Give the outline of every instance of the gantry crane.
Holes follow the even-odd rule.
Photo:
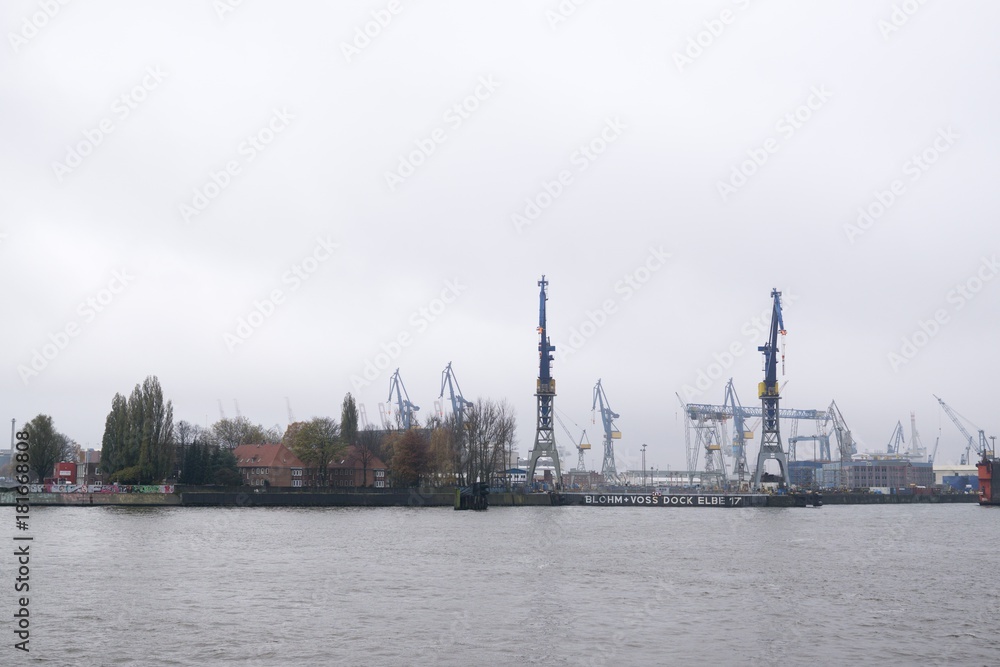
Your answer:
[[[786,488],[790,486],[789,472],[784,451],[781,445],[779,418],[779,388],[777,380],[778,340],[779,333],[783,338],[786,333],[783,322],[780,297],[782,293],[773,288],[771,293],[773,304],[769,338],[765,344],[757,348],[764,356],[764,381],[760,383],[758,392],[762,403],[762,438],[755,471],[753,485],[755,491],[760,489],[765,463],[768,459],[777,461],[781,471],[782,485]],[[782,373],[784,370],[784,354],[782,353]]]
[[[613,448],[613,441],[621,438],[621,434],[612,421],[620,416],[611,409],[600,378],[594,388],[593,395],[592,414],[599,409],[601,416],[604,436],[603,440],[604,458],[602,466],[602,474],[606,483],[612,484],[620,482],[617,472]]]
[[[960,420],[960,416],[940,398],[935,395],[941,407],[960,431],[965,439],[966,443],[965,453],[961,462],[964,466],[970,464],[972,460],[970,455],[973,448],[979,457],[990,449],[984,431],[974,426],[978,432],[978,442],[969,432],[965,427]]]
[[[539,299],[539,322],[537,330],[539,337],[538,349],[539,355],[539,372],[536,384],[537,414],[535,439],[527,472],[527,481],[530,486],[533,482],[537,461],[541,458],[552,460],[555,474],[554,481],[557,487],[561,487],[561,471],[558,451],[556,447],[553,426],[555,387],[555,381],[551,374],[551,365],[555,348],[551,343],[546,327],[547,282],[544,275],[537,284],[540,288]]]
[[[397,428],[404,430],[408,430],[418,425],[417,420],[414,413],[419,411],[419,407],[410,401],[404,385],[399,374],[398,367],[390,379],[390,383],[388,401],[391,411],[393,402],[393,394],[395,394],[395,419]]]

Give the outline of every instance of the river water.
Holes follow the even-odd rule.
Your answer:
[[[1000,664],[1000,597],[997,580],[1000,509],[950,505],[833,506],[804,509],[561,508],[493,508],[484,513],[432,508],[35,508],[31,519],[31,665],[620,665],[706,664],[711,665]],[[5,614],[0,621],[0,665],[28,663],[13,647],[13,549],[2,549],[0,583]]]

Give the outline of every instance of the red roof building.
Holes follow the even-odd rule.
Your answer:
[[[250,486],[285,487],[298,488],[315,486],[316,470],[308,467],[284,444],[263,444],[241,445],[233,449],[244,484]],[[362,487],[383,488],[387,486],[387,469],[383,461],[376,456],[369,454],[366,466],[364,453],[353,444],[329,464],[326,484],[331,487],[352,488]]]

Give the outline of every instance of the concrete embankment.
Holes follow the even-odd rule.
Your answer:
[[[30,506],[103,506],[112,505],[135,506],[181,506],[181,499],[177,494],[155,493],[146,494],[134,493],[30,493],[28,497]],[[0,491],[0,506],[9,506],[15,504],[15,493],[11,491]]]

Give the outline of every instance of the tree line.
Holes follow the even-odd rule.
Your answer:
[[[283,443],[314,473],[310,476],[316,486],[329,486],[328,466],[351,448],[365,480],[377,457],[387,465],[390,485],[399,487],[468,485],[476,481],[493,481],[503,475],[513,457],[516,426],[513,410],[506,402],[480,398],[459,415],[429,416],[424,425],[406,430],[360,428],[357,402],[349,392],[343,399],[339,421],[327,416],[292,423],[282,432],[276,427],[268,429],[241,416],[221,419],[207,428],[182,420],[174,423],[172,401],[166,400],[157,376],[149,376],[127,396],[116,392],[105,422],[99,467],[108,483],[149,484],[174,479],[183,484],[240,485],[242,481],[233,451],[239,445]],[[39,481],[49,477],[58,461],[75,461],[79,447],[56,429],[49,415],[38,415],[25,425],[31,434],[31,470]]]

